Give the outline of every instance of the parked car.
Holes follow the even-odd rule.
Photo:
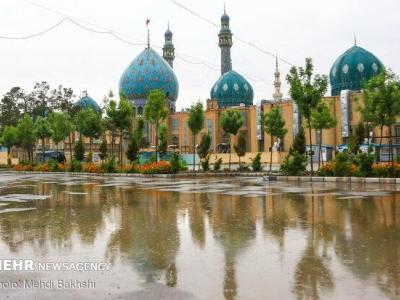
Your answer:
[[[47,162],[53,160],[54,160],[60,163],[64,163],[66,162],[66,158],[63,152],[57,151],[45,151],[44,154],[44,161]],[[43,152],[37,152],[36,156],[36,160],[39,162],[42,162],[43,160]]]

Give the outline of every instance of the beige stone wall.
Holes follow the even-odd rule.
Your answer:
[[[7,160],[7,152],[0,152],[0,165],[6,165],[8,163]],[[18,164],[18,159],[16,158],[12,158],[11,161],[12,165]]]
[[[229,162],[229,153],[224,153],[222,154],[212,154],[210,157],[210,163],[214,164],[213,163],[220,158],[222,158],[223,163],[226,164]],[[272,163],[274,164],[279,163],[287,156],[287,152],[273,152],[272,155]],[[250,159],[252,159],[256,156],[258,152],[248,152],[245,156],[241,157],[240,160],[241,163],[249,164],[253,161]],[[261,152],[261,159],[262,163],[266,164],[270,162],[271,153],[269,152]],[[231,163],[239,163],[239,158],[236,154],[237,153],[232,153],[231,159]]]

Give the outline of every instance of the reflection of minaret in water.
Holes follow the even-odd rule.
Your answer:
[[[224,292],[225,300],[233,300],[236,298],[237,292],[236,272],[235,267],[235,256],[227,253],[225,253],[225,265],[224,286]]]
[[[222,75],[232,70],[231,50],[232,44],[233,46],[232,39],[232,35],[231,31],[229,27],[230,18],[229,17],[226,13],[226,9],[224,7],[224,13],[221,18],[221,29],[219,35],[219,45],[221,49],[221,75]]]
[[[165,41],[162,51],[163,49],[163,57],[168,63],[171,67],[172,69],[175,56],[175,50],[172,39],[173,35],[174,34],[170,31],[169,24],[168,22],[168,28],[164,35],[165,39]]]

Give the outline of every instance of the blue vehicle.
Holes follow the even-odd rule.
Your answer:
[[[66,162],[66,158],[63,152],[57,151],[45,151],[44,154],[44,161],[47,162],[52,160],[56,161],[60,163],[64,163]],[[38,162],[42,162],[43,160],[43,152],[38,152],[36,155],[36,159]]]

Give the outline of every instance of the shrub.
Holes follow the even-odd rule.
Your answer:
[[[201,160],[201,164],[203,171],[209,171],[210,168],[209,163],[210,159],[210,155],[208,155],[203,159]]]
[[[27,165],[23,166],[23,171],[33,171],[34,169],[34,165]]]
[[[83,166],[83,171],[89,173],[100,173],[102,172],[101,168],[97,165],[93,163],[85,163]]]
[[[333,176],[334,174],[334,164],[331,162],[327,162],[329,163],[325,163],[317,172],[317,175],[320,176]]]
[[[126,165],[122,167],[123,168],[119,170],[120,172],[125,173],[136,173],[136,168],[134,164],[128,164],[130,165]]]
[[[84,160],[85,148],[82,140],[80,138],[76,143],[74,147],[74,158],[79,161],[83,161]]]
[[[43,172],[51,172],[52,170],[51,165],[50,165],[46,163],[42,164],[41,164],[34,167],[34,171]]]
[[[100,154],[99,152],[99,156],[101,160],[105,160],[108,156],[107,141],[104,137],[102,141],[102,142],[99,148]]]
[[[359,176],[367,177],[372,176],[373,171],[372,168],[375,159],[374,158],[374,154],[361,152],[356,155],[354,159],[355,164],[358,166],[359,170]]]
[[[186,163],[181,157],[178,153],[174,152],[171,157],[170,162],[171,166],[171,170],[173,173],[177,173],[179,171],[187,170],[187,166]]]
[[[344,152],[338,153],[334,160],[334,165],[333,170],[334,176],[343,177],[349,176],[353,176],[357,172],[357,168],[352,162],[351,156],[348,151],[345,150]]]
[[[372,172],[373,176],[380,177],[400,177],[400,163],[394,162],[392,163],[377,163],[372,165]]]
[[[68,171],[73,172],[81,172],[82,168],[82,165],[80,161],[76,159],[73,159],[70,164],[68,170]]]
[[[217,171],[221,170],[222,160],[222,158],[220,158],[216,160],[214,164],[214,170]]]
[[[93,153],[91,152],[89,152],[85,160],[87,163],[92,163],[93,161]]]
[[[100,167],[103,172],[108,173],[115,173],[116,171],[116,166],[115,157],[112,157],[112,158],[106,161],[102,162]]]
[[[285,175],[292,176],[296,176],[305,173],[307,164],[307,156],[303,154],[301,154],[296,151],[293,151],[291,155],[287,156],[282,163],[280,167],[280,171]]]
[[[14,166],[13,170],[16,171],[34,171],[34,166],[32,165],[19,164],[15,166]]]
[[[250,167],[247,165],[243,163],[240,163],[239,166],[238,170],[241,172],[246,172],[250,171]]]
[[[172,173],[172,169],[171,164],[170,162],[162,161],[158,162],[156,162],[143,165],[142,165],[135,167],[136,172],[143,174],[168,174]]]
[[[253,158],[251,158],[252,163],[251,164],[252,170],[256,172],[258,172],[262,171],[261,154],[262,153],[257,153],[257,155]]]
[[[305,133],[303,127],[301,127],[300,126],[299,131],[296,135],[292,146],[289,150],[289,155],[291,155],[295,152],[297,151],[298,153],[302,155],[306,153],[306,144]]]
[[[58,166],[58,161],[54,160],[50,160],[48,163],[49,166],[52,172],[54,172],[59,171]]]

